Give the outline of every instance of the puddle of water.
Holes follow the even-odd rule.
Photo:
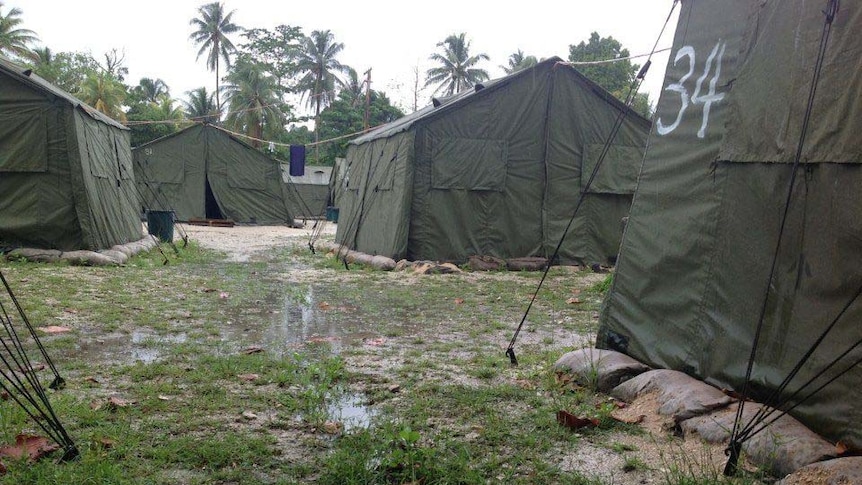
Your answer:
[[[332,420],[342,423],[344,432],[369,428],[372,417],[377,413],[364,404],[363,395],[347,393],[329,402],[328,407],[328,414]]]
[[[161,335],[147,329],[136,329],[129,334],[121,333],[114,333],[96,336],[88,336],[80,339],[74,352],[77,357],[102,361],[113,361],[123,364],[138,362],[149,364],[159,359],[166,349],[166,345],[184,343],[188,337],[185,333],[167,334]]]

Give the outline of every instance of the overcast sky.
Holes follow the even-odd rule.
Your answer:
[[[302,27],[304,32],[329,29],[345,47],[340,60],[361,73],[372,67],[372,88],[385,92],[404,107],[411,107],[413,70],[418,65],[422,74],[431,65],[427,58],[437,49],[436,44],[452,33],[465,32],[471,41],[471,53],[487,53],[491,59],[483,65],[493,78],[501,76],[509,55],[519,49],[529,55],[567,58],[568,46],[588,39],[591,31],[618,39],[633,55],[650,52],[670,10],[673,0],[600,0],[549,1],[497,2],[436,0],[427,2],[376,0],[357,2],[329,1],[225,0],[226,11],[235,10],[233,22],[245,28],[272,28],[280,24]],[[115,48],[124,52],[129,74],[125,82],[134,86],[141,77],[160,78],[167,83],[174,98],[185,98],[185,92],[203,86],[214,89],[214,75],[206,70],[204,57],[196,61],[196,49],[189,40],[190,22],[204,1],[176,0],[4,0],[4,13],[15,6],[22,10],[23,27],[37,32],[42,44],[56,51],[88,51],[101,62],[105,52]],[[642,90],[649,92],[653,104],[657,101],[667,60],[667,52],[653,56],[653,65]],[[670,47],[676,19],[675,14],[658,47]],[[425,94],[426,105],[432,93],[429,89]],[[237,36],[233,40],[237,44],[243,40]]]

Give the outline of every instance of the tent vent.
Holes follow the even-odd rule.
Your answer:
[[[478,92],[486,87],[483,84],[479,83],[478,83],[474,85],[475,92]]]
[[[439,107],[442,103],[438,98],[432,98],[432,104],[435,108]]]

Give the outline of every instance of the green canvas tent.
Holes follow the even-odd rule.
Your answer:
[[[193,218],[230,219],[238,223],[269,224],[293,224],[294,216],[289,207],[281,174],[281,163],[246,144],[225,131],[209,124],[196,124],[178,132],[147,143],[133,149],[134,167],[145,210],[174,211],[178,220],[185,221]]]
[[[357,138],[349,145],[336,241],[359,251],[398,258],[464,261],[471,255],[486,255],[504,258],[552,255],[573,212],[578,199],[624,104],[555,57],[530,68],[455,95]],[[650,123],[632,112],[626,118],[560,252],[559,263],[607,263],[615,259],[621,234],[621,219],[627,215]]]
[[[286,185],[288,204],[295,217],[305,219],[325,218],[326,211],[330,198],[330,180],[334,167],[326,166],[305,166],[304,175],[300,176],[290,176],[288,164],[283,164],[282,169],[283,180]]]
[[[23,246],[69,250],[84,249],[97,250],[143,238],[134,183],[128,132],[126,128],[27,70],[0,56],[0,246]]]
[[[742,389],[763,303],[768,302],[752,371],[750,389],[762,401],[777,387],[862,285],[862,88],[862,4],[844,1],[831,30],[792,198],[772,282],[768,281],[824,24],[826,2],[738,0],[726,1],[684,0],[654,126],[623,241],[614,282],[601,315],[597,345],[627,353],[653,366],[680,370],[725,388]],[[857,366],[795,409],[792,414],[825,436],[862,449],[862,367]],[[783,395],[789,396],[861,337],[862,303],[857,301],[826,337]],[[859,348],[826,374],[828,379],[861,356]]]

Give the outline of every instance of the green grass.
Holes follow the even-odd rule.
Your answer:
[[[523,329],[517,348],[520,365],[512,368],[503,352],[538,282],[540,274],[503,272],[418,276],[409,273],[383,273],[311,253],[300,239],[268,253],[266,262],[234,263],[193,243],[177,257],[167,246],[168,265],[157,251],[134,257],[124,267],[96,268],[3,261],[0,265],[35,326],[64,325],[72,332],[42,338],[69,385],[49,398],[82,453],[80,460],[60,465],[47,458],[32,464],[6,461],[9,470],[0,483],[202,484],[206,483],[437,484],[524,483],[601,484],[603,480],[560,466],[559,455],[576,453],[581,442],[592,442],[625,456],[625,466],[639,474],[648,471],[624,437],[640,435],[639,428],[612,420],[606,397],[587,389],[567,390],[555,382],[551,364],[581,336],[595,333],[595,314],[611,277],[596,285],[593,273],[552,269]],[[356,397],[368,410],[369,427],[346,430],[337,427],[332,407],[344,397]],[[10,442],[17,433],[38,431],[28,416],[10,403],[0,403],[0,440]],[[561,409],[599,421],[596,428],[573,431],[556,424],[556,412]],[[114,395],[135,404],[114,409],[105,404]],[[581,303],[568,302],[577,293]],[[244,352],[258,346],[262,352]]]

